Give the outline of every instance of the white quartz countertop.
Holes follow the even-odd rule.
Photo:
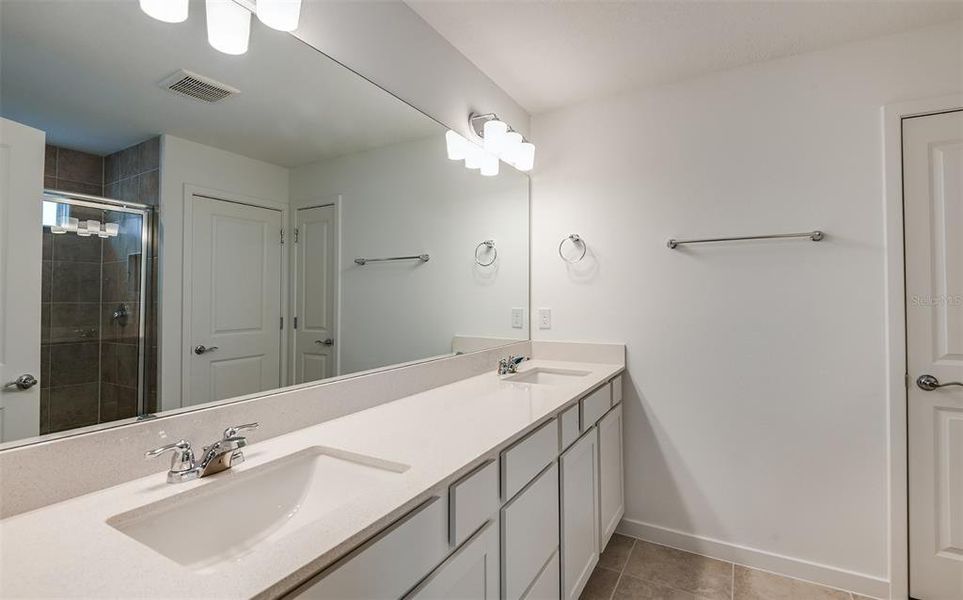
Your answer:
[[[38,597],[129,598],[210,598],[277,597],[316,573],[427,498],[440,492],[456,477],[486,459],[623,370],[625,365],[537,360],[524,363],[519,372],[539,367],[578,369],[589,373],[563,385],[533,385],[506,381],[492,373],[472,377],[264,441],[251,431],[244,463],[222,473],[183,484],[167,485],[163,472],[11,517],[0,521],[0,595],[4,598]],[[323,446],[411,465],[404,473],[329,515],[280,538],[254,545],[248,552],[205,570],[196,570],[175,562],[108,525],[107,519],[174,495],[223,480],[312,446]],[[192,440],[198,446],[205,440]]]

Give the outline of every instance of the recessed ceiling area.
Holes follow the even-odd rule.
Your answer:
[[[103,155],[164,133],[286,167],[294,167],[354,152],[438,134],[443,129],[437,123],[290,35],[261,26],[252,26],[250,48],[244,56],[226,56],[207,45],[203,1],[191,1],[189,20],[176,24],[162,23],[143,14],[135,0],[3,0],[0,4],[0,102],[2,116],[46,131],[49,143]],[[238,89],[240,93],[214,103],[205,103],[171,93],[157,85],[182,68]],[[312,11],[313,2],[304,2],[303,11]]]
[[[963,18],[963,2],[884,1],[848,2],[724,2],[716,1],[614,2],[594,0],[517,2],[406,0],[407,4],[528,111],[534,114],[632,89],[673,82],[712,72]]]

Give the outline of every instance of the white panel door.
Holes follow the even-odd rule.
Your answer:
[[[280,385],[281,295],[281,240],[282,216],[280,211],[194,195],[192,207],[190,322],[189,346],[184,349],[190,388],[184,403],[192,405],[276,388]]]
[[[561,549],[561,576],[562,598],[568,600],[578,599],[599,559],[598,454],[598,437],[594,426],[559,457],[560,481],[559,486],[561,521],[560,537]]]
[[[337,315],[337,265],[338,231],[335,205],[329,205],[297,210],[295,286],[295,318],[293,374],[294,383],[313,381],[337,375],[336,329]]]
[[[910,568],[911,595],[918,600],[958,600],[963,597],[963,385],[945,385],[963,381],[963,111],[903,120],[903,147],[907,325],[909,452]],[[926,374],[945,386],[926,391],[916,380]]]
[[[38,435],[40,419],[40,386],[35,383],[24,389],[10,383],[25,375],[39,381],[40,371],[42,202],[45,134],[41,131],[4,119],[0,119],[0,386],[0,441],[8,441]]]

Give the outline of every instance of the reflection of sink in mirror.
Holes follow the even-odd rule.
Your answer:
[[[330,448],[315,446],[246,471],[228,475],[192,490],[112,517],[107,522],[114,528],[182,565],[198,570],[213,570],[217,564],[249,552],[258,545],[273,542],[316,521],[349,504],[358,496],[370,493],[381,484],[393,482],[409,466]]]
[[[505,378],[504,381],[509,381],[517,383],[523,383],[543,385],[560,385],[574,382],[578,378],[588,375],[589,371],[561,369],[538,367]]]

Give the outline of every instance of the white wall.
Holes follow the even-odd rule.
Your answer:
[[[367,2],[334,2],[312,1],[304,3],[300,25],[296,36],[436,119],[466,136],[469,132],[467,118],[471,112],[494,112],[520,132],[527,134],[529,130],[529,114],[402,1],[390,0]]]
[[[881,105],[963,90],[962,25],[952,24],[752,66],[535,116],[533,126],[539,157],[533,184],[533,306],[553,307],[554,329],[533,331],[535,339],[627,342],[629,376],[626,415],[627,523],[633,531],[693,548],[701,548],[883,595],[887,578],[887,420],[884,331],[884,247]],[[827,231],[827,241],[763,242],[668,250],[666,238],[801,231],[815,228]],[[585,237],[593,253],[580,270],[566,269],[556,254],[557,241],[573,230]]]
[[[496,177],[484,177],[447,158],[441,127],[438,135],[424,140],[403,143],[291,170],[292,208],[317,205],[323,199],[341,194],[341,308],[340,357],[342,374],[449,352],[454,335],[527,339],[527,329],[511,329],[511,307],[528,307],[528,177],[507,167]],[[473,253],[478,242],[494,237],[499,255],[496,269],[475,266]],[[376,257],[418,254],[431,253],[430,261],[359,265],[353,262],[356,257]]]
[[[160,308],[160,410],[166,410],[181,407],[181,359],[184,342],[182,338],[182,283],[185,186],[194,185],[230,194],[236,194],[286,204],[289,197],[289,170],[285,168],[168,135],[163,135],[161,140],[160,227],[161,256],[159,290]]]

